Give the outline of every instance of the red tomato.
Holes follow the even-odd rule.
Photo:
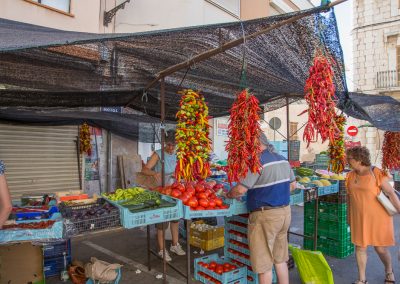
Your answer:
[[[198,192],[204,192],[204,186],[198,183],[198,184],[195,185],[195,191]]]
[[[220,205],[220,208],[223,209],[227,209],[230,207],[228,205],[224,204]]]
[[[171,195],[172,189],[169,187],[165,189],[165,194],[167,195]]]
[[[186,193],[188,193],[191,197],[195,195],[195,189],[191,186],[192,187],[186,188]]]
[[[177,198],[179,198],[182,194],[182,192],[177,189],[173,189],[171,193],[171,196]]]
[[[233,265],[231,265],[231,270],[233,270],[237,269],[237,266]]]
[[[204,194],[207,196],[205,197],[210,197],[212,195],[212,191],[208,189],[207,188],[204,192]]]
[[[224,267],[223,271],[225,272],[229,272],[231,270],[229,266],[229,268],[225,267]]]
[[[214,261],[213,261],[209,263],[209,267],[215,268],[217,265],[218,264]]]
[[[209,199],[209,203],[208,206],[212,208],[214,208],[216,206],[216,202],[215,201],[211,199],[210,201]]]
[[[180,183],[176,188],[183,193],[183,192],[187,191],[186,190],[184,185]]]
[[[199,200],[202,199],[206,199],[207,197],[205,193],[206,192],[199,192],[201,193],[197,193],[196,196]]]
[[[203,263],[203,267],[207,269],[209,268],[209,265],[207,263]]]
[[[205,210],[205,208],[201,206],[197,206],[197,208],[196,206],[194,210],[198,211],[203,210]]]
[[[232,266],[228,263],[225,263],[223,264],[224,268],[229,268]]]
[[[220,268],[216,268],[215,271],[217,274],[222,274],[224,271],[222,267],[218,267]]]
[[[216,205],[219,206],[223,205],[223,203],[221,199],[220,198],[216,198],[215,201]]]
[[[219,264],[217,264],[216,269],[217,270],[218,269],[222,269],[223,271],[223,265]]]
[[[181,197],[180,195],[180,201],[181,199],[184,205],[185,203],[185,206],[190,198],[190,196],[186,193],[182,193]]]
[[[201,206],[205,208],[207,208],[209,204],[208,200],[206,199],[200,199],[198,202],[200,206]]]
[[[188,200],[187,204],[188,206],[193,207],[197,207],[198,205],[198,203],[197,198],[193,197],[192,197]]]

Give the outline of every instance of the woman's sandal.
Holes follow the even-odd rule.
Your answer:
[[[387,272],[386,275],[384,282],[386,284],[390,284],[388,283],[393,284],[395,283],[395,280],[393,280],[389,279],[392,274],[394,278],[394,275],[393,271],[391,272]]]
[[[368,281],[366,280],[356,280],[356,281],[351,284],[368,284]]]

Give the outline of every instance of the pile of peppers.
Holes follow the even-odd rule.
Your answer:
[[[336,136],[334,141],[330,141],[329,146],[329,150],[328,150],[330,158],[330,162],[328,168],[328,170],[332,171],[338,174],[343,172],[346,164],[345,147],[344,134],[344,130],[346,122],[346,118],[342,115],[337,115],[335,118],[335,123],[339,131]]]
[[[399,170],[400,168],[400,132],[394,132],[386,131],[384,135],[384,140],[382,150],[383,154],[382,161],[382,167],[385,171],[390,170]]]
[[[326,57],[318,56],[314,58],[314,63],[309,70],[309,76],[306,82],[304,90],[305,94],[305,99],[308,104],[309,108],[299,115],[308,112],[308,121],[304,129],[303,140],[307,142],[307,146],[318,137],[318,133],[322,139],[322,143],[329,139],[332,143],[335,139],[335,137],[339,130],[335,123],[335,119],[336,115],[335,110],[336,104],[334,100],[335,96],[335,87],[333,81],[333,72],[329,61]]]
[[[176,130],[177,156],[177,164],[175,170],[175,178],[179,181],[183,179],[185,181],[192,181],[207,178],[211,173],[208,157],[211,150],[211,141],[209,138],[209,134],[210,126],[208,122],[208,107],[205,102],[204,95],[189,89],[181,91],[180,109],[176,115],[178,122]]]
[[[261,167],[260,156],[261,151],[259,138],[261,133],[259,112],[260,112],[259,102],[257,98],[245,89],[240,93],[238,95],[230,110],[230,118],[228,128],[228,132],[229,140],[226,146],[226,150],[228,154],[228,158],[227,162],[228,166],[228,179],[230,183],[236,182],[245,177],[249,170],[253,173],[259,172]]]
[[[89,127],[87,123],[84,123],[80,128],[80,132],[79,136],[80,142],[80,153],[86,153],[90,157],[92,148],[91,150],[90,132]]]

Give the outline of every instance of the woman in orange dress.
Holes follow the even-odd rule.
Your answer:
[[[385,283],[395,283],[390,252],[387,247],[395,245],[393,222],[393,217],[389,215],[377,199],[381,188],[388,197],[400,213],[400,202],[392,187],[388,182],[389,179],[385,173],[379,169],[371,166],[369,150],[365,147],[359,147],[350,148],[346,152],[347,160],[352,170],[347,176],[346,181],[346,185],[348,197],[348,221],[350,225],[352,242],[356,247],[356,258],[358,267],[359,277],[355,284],[367,283],[365,274],[367,261],[367,246],[374,246],[374,248],[385,267]]]

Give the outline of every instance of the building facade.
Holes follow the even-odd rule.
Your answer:
[[[353,6],[353,20],[354,24],[353,37],[354,89],[365,93],[389,95],[399,100],[400,98],[399,70],[400,64],[400,1],[396,0],[367,1],[355,0]]]

